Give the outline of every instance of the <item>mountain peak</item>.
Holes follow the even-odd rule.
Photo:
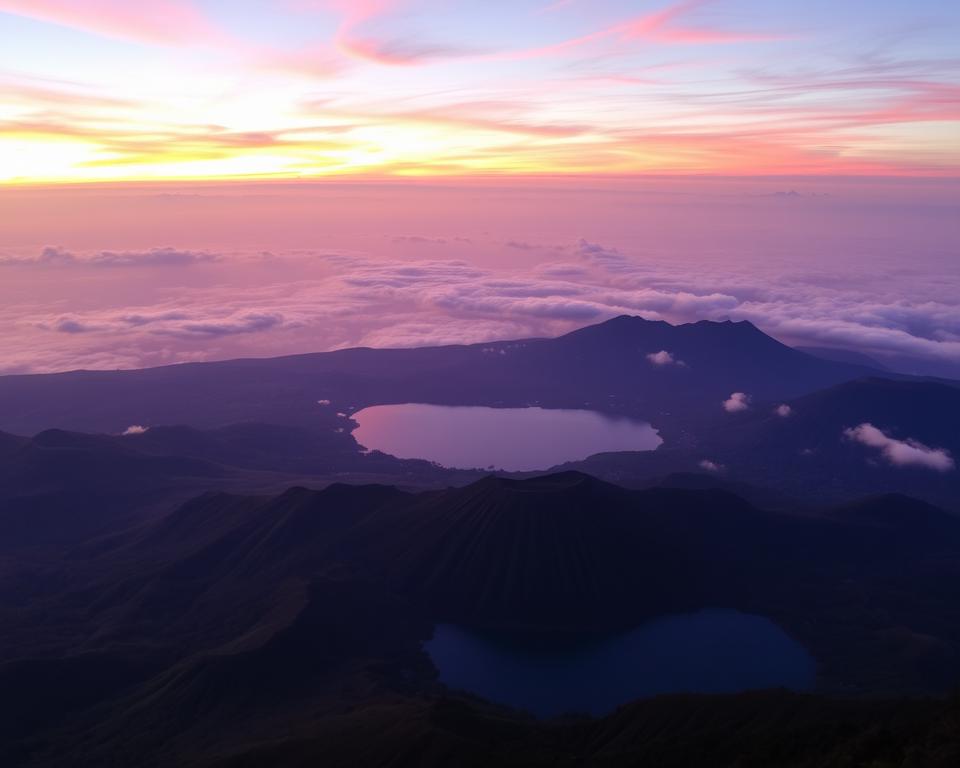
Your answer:
[[[724,320],[702,320],[692,323],[686,324],[697,328],[718,329],[727,332],[736,332],[744,334],[758,334],[769,338],[767,334],[765,333],[749,320],[736,320],[726,319]]]
[[[733,330],[743,333],[767,335],[749,320],[700,320],[695,322],[675,324],[662,320],[651,320],[639,315],[625,315],[615,316],[608,320],[579,329],[573,333],[590,331],[595,332],[658,329],[678,329],[682,327],[721,330]]]
[[[496,475],[490,475],[468,487],[492,487],[517,491],[536,492],[552,492],[573,489],[588,486],[603,486],[607,484],[590,475],[576,470],[569,470],[526,478],[508,478]]]

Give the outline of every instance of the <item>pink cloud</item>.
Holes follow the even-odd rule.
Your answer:
[[[555,12],[571,6],[577,1],[575,0],[555,0],[555,1],[536,9],[534,13],[539,14],[547,14]]]
[[[386,65],[405,66],[424,63],[434,60],[467,57],[506,60],[521,60],[556,55],[597,42],[611,39],[623,42],[640,39],[659,44],[713,44],[773,40],[783,36],[764,33],[747,33],[677,25],[676,21],[709,0],[683,0],[655,12],[634,17],[602,29],[555,43],[521,50],[492,52],[461,45],[422,41],[410,38],[384,39],[362,34],[358,31],[364,24],[388,13],[400,4],[394,0],[360,0],[360,2],[338,6],[345,9],[346,15],[338,34],[338,46],[348,55]],[[545,8],[541,12],[551,12],[569,4],[561,1]]]
[[[136,101],[96,92],[78,83],[67,83],[23,76],[0,75],[0,100],[37,107],[55,107],[67,105],[90,109],[126,109],[138,106]]]
[[[667,350],[661,350],[654,353],[650,353],[646,355],[646,359],[653,365],[659,367],[666,367],[673,366],[686,367],[686,363],[682,360],[678,360],[673,353]]]
[[[867,446],[879,449],[886,460],[894,466],[918,466],[941,472],[946,472],[955,469],[955,462],[946,449],[931,448],[913,439],[899,440],[891,437],[871,423],[864,423],[844,431],[845,437]]]
[[[329,77],[343,71],[343,62],[338,60],[329,47],[316,45],[295,49],[274,48],[239,39],[217,25],[189,0],[151,0],[147,3],[130,0],[0,0],[0,11],[60,25],[111,38],[161,46],[192,44],[218,47],[224,53],[259,70],[285,72],[314,77]],[[34,88],[31,95],[38,99],[49,98],[50,94]],[[66,92],[59,102],[70,99],[70,94]],[[108,100],[100,99],[106,106],[113,106]]]
[[[663,43],[698,44],[728,43],[771,40],[780,38],[783,36],[760,33],[746,33],[703,28],[677,26],[675,22],[691,11],[706,4],[707,0],[685,0],[656,12],[638,17],[616,26],[608,30],[609,34],[628,39],[640,38]]]
[[[762,33],[745,33],[712,29],[676,26],[674,22],[704,4],[709,0],[684,0],[652,13],[643,14],[598,31],[550,45],[517,52],[500,54],[499,58],[532,58],[559,54],[571,49],[608,39],[615,39],[623,42],[639,40],[663,44],[714,44],[771,40],[780,39],[782,35]]]
[[[749,410],[751,397],[747,394],[742,392],[733,392],[729,398],[722,403],[723,409],[729,413],[734,413]]]
[[[127,0],[0,0],[0,11],[75,28],[110,37],[162,45],[220,39],[223,35],[200,10],[186,0],[151,0],[147,2],[131,2]]]

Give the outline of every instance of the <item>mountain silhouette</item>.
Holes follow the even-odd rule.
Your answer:
[[[747,392],[759,399],[794,397],[875,372],[867,367],[817,358],[782,345],[748,322],[703,322],[679,325],[624,316],[553,339],[533,339],[417,349],[354,349],[276,358],[185,364],[143,370],[74,372],[0,377],[0,430],[29,435],[50,428],[119,434],[132,425],[185,425],[210,429],[245,422],[341,428],[350,426],[338,415],[364,406],[401,402],[521,406],[535,403],[547,407],[578,407],[640,417],[681,418],[711,412],[734,391]],[[675,363],[657,366],[647,356],[666,351]]]

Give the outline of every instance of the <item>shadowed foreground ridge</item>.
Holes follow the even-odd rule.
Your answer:
[[[7,573],[0,626],[0,755],[8,766],[103,766],[122,753],[139,765],[237,766],[270,765],[630,765],[642,760],[668,766],[696,765],[710,755],[711,765],[869,765],[879,759],[895,765],[946,765],[957,755],[956,701],[940,698],[894,699],[903,693],[944,696],[960,678],[960,519],[903,496],[885,496],[804,514],[766,511],[715,488],[626,490],[575,471],[524,480],[490,477],[459,489],[410,493],[383,486],[334,485],[319,491],[296,487],[274,497],[208,493],[111,536],[78,534],[66,549],[60,541]],[[808,647],[818,663],[817,694],[760,693],[731,696],[672,696],[639,702],[598,720],[576,718],[549,723],[444,689],[422,647],[438,621],[511,631],[576,634],[633,627],[651,617],[718,606],[768,616]]]

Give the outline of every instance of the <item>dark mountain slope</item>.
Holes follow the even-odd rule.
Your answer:
[[[797,350],[813,356],[832,361],[845,362],[871,368],[878,371],[890,371],[891,369],[874,358],[857,351],[846,349],[826,347],[806,346],[797,346]]]
[[[786,510],[798,508],[802,506],[796,499],[768,488],[743,482],[732,481],[717,473],[704,472],[698,465],[699,472],[675,472],[655,478],[644,484],[645,487],[671,488],[693,490],[722,490],[742,498],[758,508],[774,510]]]
[[[49,546],[71,542],[128,525],[145,510],[188,497],[202,487],[223,482],[229,474],[224,468],[203,460],[180,456],[146,456],[109,437],[49,430],[29,439],[5,437],[3,441],[10,446],[0,462],[0,552],[32,546]]]
[[[320,492],[297,488],[272,498],[209,493],[128,535],[90,542],[61,560],[62,577],[0,623],[0,710],[8,719],[0,754],[9,766],[210,765],[232,758],[295,766],[326,748],[327,765],[354,756],[354,764],[453,764],[473,753],[495,764],[507,753],[521,764],[677,764],[715,750],[721,765],[751,765],[737,749],[745,743],[757,765],[780,764],[776,744],[795,745],[788,758],[814,755],[809,739],[839,761],[851,751],[870,759],[907,747],[940,757],[934,728],[951,717],[947,705],[915,703],[902,721],[895,706],[822,704],[848,726],[835,730],[797,697],[719,699],[686,698],[637,704],[607,719],[543,726],[491,706],[444,698],[420,646],[437,621],[449,620],[506,631],[587,633],[633,625],[652,615],[719,606],[769,616],[807,646],[818,661],[821,689],[881,693],[944,690],[960,679],[960,519],[911,499],[887,496],[801,515],[762,511],[724,491],[663,489],[629,491],[573,472],[527,480],[486,479],[465,488],[409,494],[383,487],[332,486]],[[886,742],[868,723],[877,717],[897,730]],[[104,684],[91,692],[89,680],[104,673]]]
[[[290,619],[246,643],[191,656],[72,720],[67,720],[43,739],[50,746],[44,764],[52,766],[101,766],[113,760],[121,743],[126,754],[137,755],[137,765],[185,765],[210,762],[229,751],[252,747],[294,726],[304,729],[370,701],[401,701],[401,694],[410,692],[412,679],[428,680],[432,672],[420,646],[430,627],[378,585],[341,575],[314,580],[306,586],[304,604]]]
[[[533,724],[459,699],[446,698],[430,703],[373,707],[329,720],[309,735],[257,747],[215,763],[215,768],[257,768],[263,765],[308,768],[320,763],[331,768],[456,766],[483,768],[490,765],[529,768],[576,766],[583,768],[631,768],[640,765],[662,768],[852,768],[888,766],[951,768],[960,757],[960,708],[955,701],[867,701],[835,700],[777,692],[718,697],[702,696],[665,697],[630,705],[601,720],[578,723]]]
[[[663,491],[630,492],[575,472],[521,481],[491,477],[463,489],[428,496],[410,508],[384,509],[361,524],[351,537],[363,560],[399,585],[426,600],[443,618],[500,626],[575,630],[578,626],[598,629],[635,624],[644,617],[712,604],[715,562],[703,550],[738,546],[727,532],[747,527],[761,515],[739,499],[721,492]],[[725,550],[718,558],[736,560],[736,556]]]
[[[654,489],[628,492],[573,472],[542,479],[519,481],[491,478],[461,490],[425,495],[413,507],[384,508],[364,521],[346,538],[359,560],[394,584],[437,619],[497,629],[563,632],[599,631],[633,626],[652,616],[720,606],[776,617],[819,655],[823,680],[869,687],[877,684],[875,663],[887,670],[884,684],[900,690],[923,678],[922,688],[957,672],[960,654],[960,519],[908,498],[882,497],[818,515],[764,513],[731,494],[715,490]]]
[[[648,452],[600,454],[561,467],[594,475],[612,482],[637,487],[663,483],[663,477],[679,475],[681,487],[695,482],[702,487],[727,488],[768,506],[797,508],[837,503],[880,493],[901,493],[960,513],[960,388],[949,382],[871,378],[846,382],[795,399],[752,401],[749,410],[726,414],[719,408],[699,422],[696,429],[669,440],[656,451]],[[911,441],[946,453],[953,464],[938,468],[918,463],[896,463],[879,448],[851,438],[847,431],[869,423],[892,439],[910,445]],[[788,416],[778,415],[776,408],[788,405]]]
[[[214,648],[253,633],[274,608],[282,614],[298,604],[297,586],[345,563],[402,596],[431,619],[511,631],[584,633],[628,628],[654,616],[713,607],[733,608],[777,618],[818,654],[825,681],[873,687],[873,660],[883,659],[890,689],[937,687],[931,675],[951,668],[960,656],[960,519],[908,498],[882,497],[849,508],[802,515],[761,511],[731,494],[716,490],[656,489],[629,491],[574,473],[520,481],[492,477],[461,489],[412,495],[381,487],[332,486],[320,493],[297,488],[270,500],[208,493],[140,533],[80,550],[66,591],[54,581],[45,599],[38,585],[33,607],[0,633],[0,647],[25,652],[31,632],[58,617],[60,639],[81,631],[85,653],[133,643],[162,641],[171,652]],[[94,635],[82,627],[95,620]]]
[[[206,431],[185,427],[154,427],[139,435],[97,435],[50,429],[29,439],[0,433],[0,551],[73,545],[96,534],[113,535],[206,490],[230,490],[248,493],[262,490],[272,493],[306,479],[319,486],[338,480],[371,482],[381,478],[422,486],[468,482],[479,477],[479,473],[447,470],[422,460],[400,460],[379,452],[363,453],[349,433],[331,429],[252,424],[242,424]]]
[[[335,567],[339,559],[336,546],[344,532],[383,506],[404,501],[408,496],[392,488],[373,486],[333,486],[319,492],[296,488],[272,499],[234,497],[224,494],[209,494],[185,505],[132,541],[119,541],[116,550],[101,548],[97,555],[102,566],[90,573],[90,581],[64,596],[64,601],[98,625],[96,635],[85,639],[85,649],[101,649],[132,641],[157,643],[158,639],[175,651],[213,649],[249,633],[260,633],[262,620],[276,610],[281,616],[300,603],[300,586]]]
[[[791,415],[785,419],[772,413],[772,407],[735,415],[724,429],[706,433],[699,448],[702,453],[727,466],[730,476],[744,481],[761,483],[806,498],[809,504],[884,492],[899,492],[960,510],[960,388],[933,382],[901,381],[873,378],[846,383],[790,401]],[[872,424],[891,438],[902,442],[916,441],[931,449],[942,449],[951,456],[954,466],[941,470],[922,465],[893,463],[880,449],[851,439],[846,431],[865,423]]]

